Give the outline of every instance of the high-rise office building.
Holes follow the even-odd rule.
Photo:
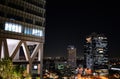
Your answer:
[[[108,67],[108,59],[107,50],[107,46],[108,42],[107,41],[107,37],[104,36],[106,35],[93,33],[92,34],[87,37],[86,37],[85,52],[86,67],[92,69],[96,70],[97,69],[107,69]]]
[[[68,60],[68,65],[71,67],[76,67],[76,48],[74,46],[70,45],[69,45],[67,49],[68,51],[68,58],[67,62]]]
[[[0,58],[9,57],[11,57],[13,61],[14,62],[25,63],[26,61],[27,71],[27,72],[31,72],[32,68],[33,67],[37,69],[38,69],[38,74],[42,73],[42,67],[43,49],[45,33],[45,5],[46,1],[44,0],[0,0]],[[33,66],[34,64],[32,63],[35,63],[35,66]],[[25,57],[22,57],[23,56]]]

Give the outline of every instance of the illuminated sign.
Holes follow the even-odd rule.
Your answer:
[[[7,22],[5,24],[5,30],[15,32],[19,32],[20,34],[22,30],[22,26],[18,24]]]
[[[39,29],[35,29],[27,27],[22,27],[22,25],[8,22],[5,22],[5,29],[6,31],[10,31],[19,33],[23,32],[25,34],[37,36],[43,36],[43,30]]]

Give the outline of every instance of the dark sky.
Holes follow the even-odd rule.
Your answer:
[[[95,1],[89,0],[47,0],[46,7],[46,30],[45,35],[46,33],[45,39],[44,52],[44,56],[66,56],[67,52],[67,46],[70,45],[74,45],[77,49],[77,55],[79,55],[83,54],[83,46],[85,41],[85,37],[93,32],[100,33],[104,34],[108,39],[108,50],[109,56],[115,57],[114,56],[120,57],[120,36],[119,38],[120,30],[119,28],[120,24],[120,9],[119,2],[108,1],[104,2],[97,2],[101,0],[93,0]]]

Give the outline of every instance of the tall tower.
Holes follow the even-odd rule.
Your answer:
[[[93,70],[100,69],[107,69],[108,62],[107,47],[107,36],[106,38],[103,34],[99,34],[93,33],[87,37],[86,38],[85,52],[86,66],[88,68],[95,69]]]
[[[46,1],[44,0],[0,0],[0,58],[9,57],[11,57],[14,63],[18,62],[21,63],[21,64],[26,62],[27,70],[28,73],[31,73],[32,67],[34,65],[33,62],[36,63],[36,66],[38,70],[38,74],[40,74],[42,75],[43,51],[44,40],[45,34],[45,5]],[[26,60],[21,60],[20,54],[21,54],[22,51],[25,57],[21,59],[25,59]],[[30,48],[33,47],[32,49]]]
[[[71,67],[76,67],[76,48],[73,46],[69,45],[67,49],[68,51],[68,65]]]

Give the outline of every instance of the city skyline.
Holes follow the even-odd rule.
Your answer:
[[[78,0],[72,1],[68,1],[54,0],[50,1],[48,0],[46,4],[46,24],[45,41],[44,56],[65,56],[67,52],[67,46],[69,45],[73,45],[75,46],[77,51],[77,55],[83,54],[83,47],[85,40],[86,36],[87,36],[94,32],[99,33],[103,33],[108,39],[108,52],[110,57],[120,57],[120,53],[119,40],[120,40],[119,35],[119,30],[118,28],[120,24],[119,23],[120,14],[119,9],[120,8],[117,3],[118,2],[111,1],[113,2],[108,1],[110,2],[104,1],[105,2],[89,1],[76,1]]]

